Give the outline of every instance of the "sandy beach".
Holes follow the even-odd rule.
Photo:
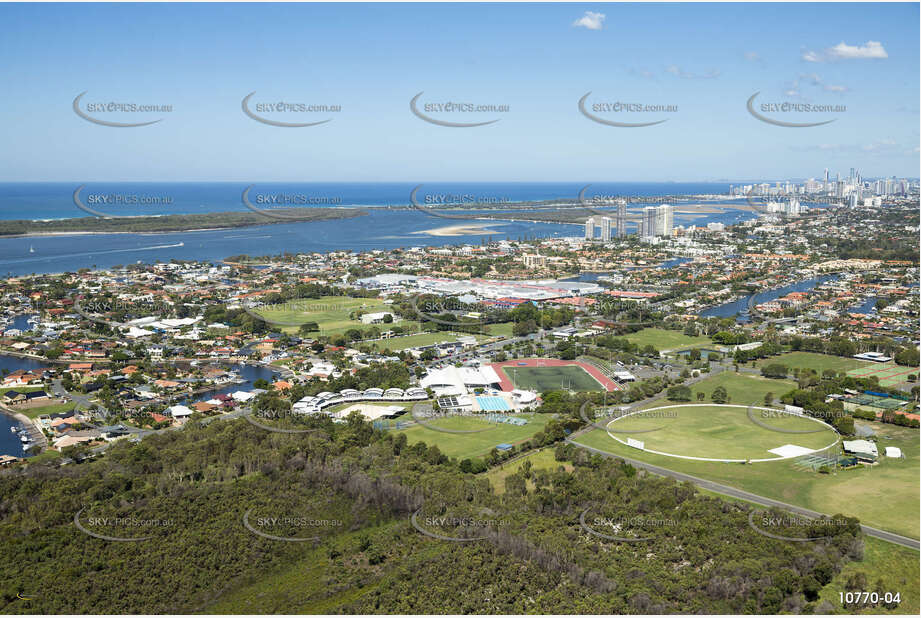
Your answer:
[[[465,224],[449,226],[414,232],[412,234],[422,234],[439,237],[445,237],[469,235],[481,235],[500,234],[501,232],[490,227],[492,223],[467,223]]]

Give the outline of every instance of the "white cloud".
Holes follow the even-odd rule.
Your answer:
[[[704,74],[697,74],[683,70],[683,69],[675,65],[670,65],[664,71],[682,79],[711,79],[719,77],[721,73],[717,70],[712,70]]]
[[[785,90],[786,96],[799,97],[802,93],[801,86],[805,85],[820,88],[825,92],[842,93],[849,91],[847,87],[842,85],[831,84],[825,83],[821,76],[815,73],[809,74],[801,74],[795,79],[790,87]]]
[[[848,45],[842,41],[842,42],[821,52],[817,52],[809,50],[803,52],[802,59],[808,62],[824,62],[828,60],[863,59],[883,59],[888,58],[888,54],[881,43],[877,41],[868,41],[863,45]]]
[[[868,41],[864,46],[852,46],[846,45],[843,41],[829,50],[830,55],[835,58],[847,59],[852,58],[875,58],[877,59],[888,58],[888,54],[880,42],[874,41]]]
[[[575,27],[583,27],[590,30],[603,30],[603,23],[606,17],[606,15],[602,13],[598,13],[590,11],[586,11],[584,15],[572,24]]]
[[[802,59],[809,62],[822,62],[821,56],[815,52],[811,51],[807,51],[802,54]]]

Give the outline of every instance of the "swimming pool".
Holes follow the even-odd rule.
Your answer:
[[[476,400],[481,410],[486,411],[502,411],[511,410],[511,408],[505,399],[495,396],[477,396]]]

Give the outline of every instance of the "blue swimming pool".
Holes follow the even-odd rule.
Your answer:
[[[504,411],[511,410],[511,408],[507,402],[503,398],[495,396],[479,396],[475,398],[481,410],[488,411]]]

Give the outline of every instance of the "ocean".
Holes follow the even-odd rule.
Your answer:
[[[461,220],[448,220],[411,210],[386,208],[409,206],[411,191],[419,185],[410,183],[255,183],[249,197],[251,204],[262,205],[258,200],[282,199],[287,206],[367,207],[371,214],[351,219],[278,224],[221,230],[147,234],[94,234],[0,238],[0,272],[10,276],[110,267],[129,263],[180,260],[218,261],[233,255],[273,255],[285,252],[323,252],[349,249],[354,251],[419,246],[443,246],[504,239],[581,236],[581,225],[495,221],[478,233],[449,236],[430,235],[427,230],[465,223]],[[249,212],[241,197],[247,183],[74,183],[0,183],[0,219],[52,220],[91,216],[74,204],[74,191],[81,186],[80,203],[106,215],[189,214],[226,211]],[[497,204],[533,200],[557,199],[576,200],[585,183],[432,183],[424,183],[416,193],[417,202],[424,205],[478,201]],[[637,196],[725,194],[729,185],[722,183],[594,183],[585,191],[585,197],[620,195]],[[729,211],[692,219],[676,215],[676,224],[719,222],[730,224],[753,217],[745,211]],[[470,221],[475,221],[478,212],[469,210]]]

